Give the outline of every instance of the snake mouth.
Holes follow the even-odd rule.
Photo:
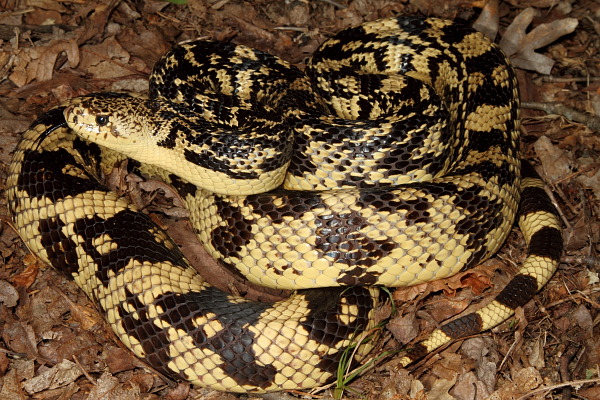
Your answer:
[[[69,125],[78,123],[78,118],[79,112],[75,111],[75,106],[71,105],[66,107],[63,112],[65,119]]]
[[[84,139],[95,141],[99,139],[107,140],[109,134],[116,138],[119,137],[118,133],[109,122],[108,116],[97,116],[93,113],[89,111],[89,108],[82,105],[71,105],[66,107],[63,113],[64,117],[69,128],[76,134]]]

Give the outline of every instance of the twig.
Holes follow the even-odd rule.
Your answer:
[[[571,228],[571,226],[566,216],[563,212],[557,201],[552,191],[549,187],[545,186],[544,189],[546,193],[551,200],[556,209],[560,216],[565,226]],[[560,193],[562,197],[564,194],[561,189]],[[554,184],[555,189],[556,188],[556,184]]]
[[[563,354],[560,360],[560,364],[559,371],[561,379],[566,380],[570,379],[569,365],[578,352],[580,347],[578,344],[571,344]],[[572,396],[572,390],[571,386],[565,386],[562,391],[562,400],[570,400]]]
[[[585,173],[599,166],[600,164],[598,163],[592,163],[586,167],[581,169],[576,172],[570,174],[552,183],[557,184],[558,184],[568,180],[570,180],[579,175],[583,173]]]
[[[585,264],[591,267],[598,268],[600,268],[600,259],[594,256],[567,256],[563,258],[563,262],[565,263],[574,264]]]
[[[77,355],[73,355],[73,359],[80,369],[86,378],[95,386],[97,386],[97,382],[92,378],[86,370],[81,364],[76,356]]]
[[[11,357],[18,359],[24,359],[28,357],[27,353],[23,353],[13,352],[13,351],[2,348],[0,348],[0,353],[2,353],[6,354]]]
[[[274,30],[291,31],[304,33],[308,32],[308,28],[306,27],[285,26],[284,26],[273,27]]]
[[[543,82],[556,83],[564,83],[583,82],[587,82],[585,83],[600,81],[600,77],[559,77],[549,76],[545,76],[541,78]]]
[[[600,378],[594,378],[596,379],[579,380],[571,381],[549,386],[545,386],[532,391],[518,398],[517,400],[524,400],[533,395],[540,393],[547,392],[567,386],[576,386],[589,384],[596,383],[600,383]]]
[[[344,5],[336,2],[332,0],[320,0],[323,2],[334,6],[341,9],[345,9],[348,7]]]
[[[555,307],[561,304],[579,299],[583,300],[583,301],[588,303],[592,306],[600,309],[600,305],[587,297],[589,295],[600,291],[600,286],[598,286],[575,292],[574,294],[569,293],[569,296],[558,300],[549,304],[545,305],[545,308],[550,308]],[[564,262],[570,262],[564,259],[563,259]]]
[[[527,102],[524,102],[520,105],[524,108],[534,109],[546,112],[548,114],[555,114],[560,115],[574,122],[583,123],[591,129],[596,131],[600,130],[600,117],[599,117],[581,112],[574,109],[558,103]]]
[[[516,348],[522,341],[522,335],[518,332],[520,331],[515,331],[515,338],[512,342],[510,347],[504,356],[502,360],[497,369],[497,370],[501,370],[506,362],[508,361],[508,359]]]
[[[5,40],[9,40],[15,36],[14,30],[18,28],[20,32],[24,32],[28,31],[32,33],[32,37],[37,38],[43,34],[48,34],[52,33],[55,28],[60,29],[64,31],[72,31],[77,28],[76,26],[64,25],[65,24],[43,25],[28,25],[0,25],[0,39]]]

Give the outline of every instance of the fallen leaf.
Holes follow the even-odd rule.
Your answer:
[[[470,305],[473,300],[471,296],[457,296],[455,297],[439,296],[440,300],[434,303],[432,308],[431,306],[428,311],[435,321],[441,322],[453,317],[461,313]]]
[[[70,67],[76,67],[79,63],[79,48],[74,40],[54,40],[50,45],[27,48],[22,48],[15,51],[12,68],[9,78],[17,87],[21,87],[35,80],[39,82],[50,81],[53,77],[56,60],[59,55],[64,52],[67,56]]]
[[[101,315],[95,310],[86,306],[82,306],[78,305],[70,300],[67,296],[63,294],[64,299],[68,302],[72,318],[81,325],[82,329],[89,330],[97,324],[102,323],[103,319]]]
[[[541,136],[534,144],[534,148],[537,155],[542,163],[543,175],[551,182],[557,181],[567,176],[572,173],[573,169],[570,158],[566,152],[557,146],[554,146],[549,138],[545,136]]]
[[[577,394],[580,398],[585,399],[600,399],[600,385],[593,385],[593,386],[581,389],[578,392],[577,390]]]
[[[485,5],[476,21],[472,25],[474,29],[482,33],[487,37],[492,40],[494,40],[498,32],[499,26],[499,19],[498,0],[489,0]]]
[[[396,317],[390,320],[386,326],[387,330],[391,332],[395,339],[402,344],[406,344],[411,342],[419,333],[419,325],[416,321],[416,317],[414,312],[408,312],[407,314],[401,317]]]
[[[450,393],[455,400],[464,400],[483,399],[491,393],[486,391],[481,391],[482,385],[478,385],[479,381],[476,376],[474,372],[471,371],[466,373],[459,375],[456,383],[450,391]]]
[[[476,386],[478,386],[478,393],[484,393],[491,394],[496,386],[497,380],[498,363],[501,358],[498,351],[498,347],[495,339],[489,336],[478,336],[464,340],[460,348],[460,353],[476,362],[474,368],[477,379]]]
[[[83,374],[81,368],[75,363],[68,360],[63,360],[62,362],[26,381],[23,386],[26,391],[30,394],[37,393],[47,389],[53,389],[67,385],[75,381],[80,376]]]
[[[513,373],[513,382],[504,384],[501,388],[490,395],[488,399],[491,400],[502,400],[517,399],[539,387],[544,382],[538,370],[533,367],[528,367],[519,370]],[[544,392],[527,397],[528,400],[543,400],[545,396]]]
[[[28,288],[32,285],[36,278],[39,272],[39,270],[42,264],[38,258],[32,254],[27,254],[24,258],[23,262],[26,266],[26,269],[20,273],[14,276],[12,280],[17,287]]]
[[[9,361],[7,354],[4,352],[0,352],[0,377],[3,377],[5,374],[10,364]]]
[[[185,400],[190,393],[190,385],[182,382],[173,387],[168,389],[164,395],[164,400]],[[225,400],[237,400],[233,395],[224,393],[218,393],[221,395],[220,399]],[[214,399],[217,400],[217,398]]]
[[[110,375],[105,373],[98,380],[90,392],[86,400],[110,400],[114,399],[127,400],[139,400],[141,392],[138,386],[134,382],[128,381],[128,386],[124,383],[120,383],[118,379]]]
[[[110,347],[104,349],[103,353],[105,361],[107,365],[109,371],[113,374],[133,369],[135,366],[133,362],[133,355],[128,351],[119,347],[110,346]]]
[[[439,379],[435,381],[433,386],[428,393],[428,398],[432,399],[441,400],[455,400],[455,398],[449,394],[450,389],[456,384],[457,374],[455,374],[452,380],[443,379]]]
[[[573,313],[572,317],[572,321],[584,330],[589,337],[593,337],[593,329],[595,325],[594,323],[594,319],[591,314],[589,309],[587,308],[585,304],[580,304],[577,308]]]
[[[554,61],[555,60],[534,51],[554,42],[559,38],[574,31],[578,24],[578,20],[574,18],[566,18],[539,25],[528,33],[527,30],[534,17],[539,12],[532,8],[527,8],[517,15],[507,29],[499,44],[499,45],[511,59],[511,61],[515,67],[530,70],[536,71],[543,74],[550,74]]]
[[[540,335],[531,347],[531,352],[528,357],[528,362],[529,360],[530,365],[540,370],[545,367],[545,356],[544,347],[546,343],[544,336]]]
[[[80,59],[79,52],[79,48],[77,44],[74,40],[55,40],[48,46],[41,48],[41,52],[35,66],[37,69],[35,79],[41,82],[51,80],[53,77],[54,69],[57,57],[64,52],[67,56],[68,63],[71,68],[75,68],[79,63]]]
[[[4,304],[7,307],[16,307],[19,297],[17,290],[9,283],[4,280],[0,280],[0,303]]]
[[[465,274],[461,279],[462,287],[470,287],[475,295],[480,295],[484,291],[492,286],[492,281],[488,275],[475,272]]]

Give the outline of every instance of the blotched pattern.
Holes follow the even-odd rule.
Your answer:
[[[258,392],[315,387],[333,376],[345,349],[373,327],[373,309],[379,302],[379,290],[364,285],[412,285],[448,276],[486,260],[503,244],[520,206],[519,223],[528,245],[528,256],[518,274],[488,306],[446,324],[416,346],[400,361],[405,364],[451,340],[490,328],[504,321],[550,279],[561,257],[562,241],[557,214],[533,168],[520,160],[517,81],[507,59],[490,41],[468,27],[443,20],[399,17],[372,22],[339,33],[321,46],[308,62],[306,74],[273,56],[246,47],[201,40],[177,46],[160,60],[151,75],[149,96],[107,93],[82,96],[41,116],[24,135],[15,152],[7,184],[10,213],[21,236],[33,253],[69,276],[100,306],[117,335],[133,352],[164,373],[218,390]],[[216,290],[199,277],[166,233],[147,216],[96,180],[120,159],[133,158],[132,168],[159,176],[175,186],[190,210],[191,222],[208,252],[228,267],[265,286],[305,289],[274,305],[252,302]],[[372,340],[361,344],[355,358],[359,361],[372,347]]]

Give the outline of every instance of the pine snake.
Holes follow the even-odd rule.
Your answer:
[[[484,36],[461,24],[432,18],[398,17],[371,22],[343,31],[324,43],[302,71],[277,58],[244,46],[199,40],[177,46],[160,60],[151,74],[149,96],[103,93],[79,97],[46,112],[26,131],[14,154],[8,182],[9,211],[24,242],[38,257],[70,276],[95,301],[122,342],[157,370],[200,386],[235,392],[258,392],[315,387],[333,376],[345,349],[373,326],[373,309],[382,301],[378,286],[406,286],[442,278],[474,266],[493,255],[504,242],[516,216],[528,246],[527,258],[516,276],[487,307],[447,323],[407,351],[400,362],[405,365],[453,339],[488,329],[501,323],[545,285],[557,267],[562,251],[560,223],[541,181],[531,166],[520,160],[517,82],[506,57]],[[207,251],[225,266],[262,285],[300,290],[287,299],[273,304],[251,302],[213,288],[194,271],[164,230],[122,197],[106,189],[99,181],[118,161],[128,158],[131,169],[163,178],[175,187],[190,209],[190,221]],[[355,354],[358,360],[371,350],[372,342],[366,341]]]

